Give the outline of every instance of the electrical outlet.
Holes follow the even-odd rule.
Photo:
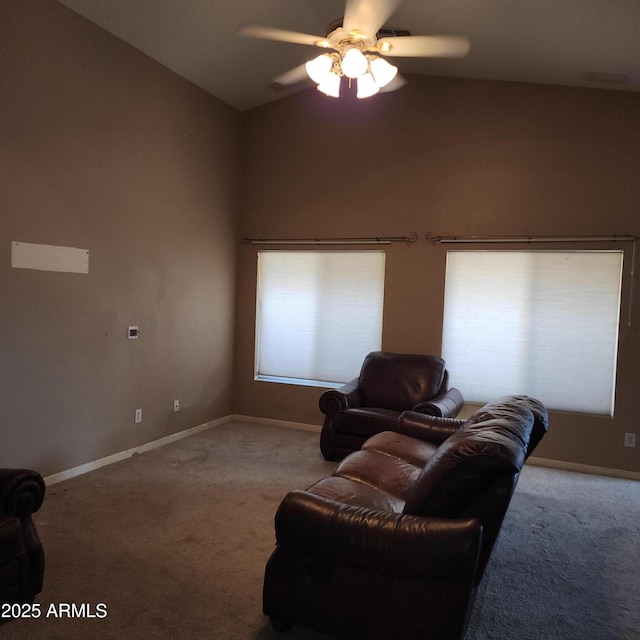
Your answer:
[[[178,412],[180,409],[180,401],[181,400],[177,399],[173,401],[173,410],[174,412]]]
[[[142,421],[142,410],[143,409],[139,408],[135,410],[134,419],[134,423],[141,423]]]
[[[634,433],[625,433],[624,436],[624,446],[627,447],[636,447],[636,434]]]

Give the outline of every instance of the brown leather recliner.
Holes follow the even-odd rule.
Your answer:
[[[34,470],[0,468],[0,604],[30,603],[42,589],[44,572],[44,551],[32,520],[32,514],[39,509],[44,499],[45,485],[41,475]]]
[[[359,377],[352,380],[341,387],[324,392],[319,399],[319,408],[325,415],[320,442],[321,453],[328,460],[340,460],[350,453],[359,449],[369,437],[383,431],[396,431],[398,418],[403,411],[408,410],[438,417],[456,417],[463,406],[463,397],[458,389],[448,387],[448,373],[443,359],[437,356],[414,354],[399,354],[379,351],[369,353],[364,360]]]

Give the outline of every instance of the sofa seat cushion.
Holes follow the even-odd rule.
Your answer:
[[[472,500],[500,475],[515,475],[521,470],[526,458],[535,415],[523,405],[511,413],[506,412],[497,417],[491,417],[484,421],[467,423],[444,442],[425,465],[407,498],[404,513],[416,515],[446,517],[458,517]]]
[[[396,513],[402,513],[405,502],[397,497],[380,489],[346,478],[331,476],[320,480],[305,490],[309,493],[338,502],[357,507],[361,507],[383,512]]]
[[[369,450],[361,450],[351,454],[339,464],[333,475],[351,480],[390,494],[399,498],[404,501],[423,468],[400,458]]]
[[[388,430],[397,430],[397,423],[400,412],[394,410],[368,407],[363,407],[344,410],[336,415],[334,421],[334,429],[338,433],[354,434],[365,439],[381,431]]]
[[[422,468],[433,455],[439,446],[435,444],[395,432],[387,431],[375,435],[368,439],[366,443],[362,446],[362,450],[373,451],[399,458],[418,467]]]

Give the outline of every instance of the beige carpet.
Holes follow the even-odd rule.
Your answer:
[[[330,472],[335,466],[321,459],[317,434],[250,424],[230,423],[48,488],[42,509],[34,516],[46,553],[45,586],[37,600],[44,614],[38,619],[13,621],[0,628],[3,638],[28,639],[108,639],[112,640],[205,638],[238,639],[279,637],[261,611],[262,570],[274,546],[273,519],[278,503],[288,490],[305,486]],[[58,618],[46,615],[51,604],[107,604],[106,618]]]
[[[136,639],[319,640],[328,637],[296,625],[284,635],[273,630],[261,610],[262,570],[274,546],[273,517],[281,498],[292,488],[303,488],[332,471],[334,464],[325,462],[319,453],[318,434],[247,423],[229,423],[49,488],[43,506],[35,518],[46,552],[45,588],[37,600],[43,613],[39,619],[14,620],[0,627],[0,636],[12,640]],[[636,536],[640,513],[640,483],[526,467],[481,589],[467,640],[559,639],[634,640],[640,639],[640,579],[637,574],[640,545]],[[84,606],[84,614],[107,612],[106,617],[55,617],[63,605]],[[597,629],[596,635],[584,635],[586,629]]]

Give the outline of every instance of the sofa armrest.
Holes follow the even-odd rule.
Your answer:
[[[450,388],[450,389],[432,398],[413,407],[413,411],[439,417],[449,417],[453,418],[457,416],[462,408],[464,403],[463,397],[460,391],[456,388]]]
[[[399,416],[398,423],[398,433],[412,437],[439,445],[449,438],[455,432],[466,422],[464,419],[439,417],[423,414],[413,411],[405,411]]]
[[[39,509],[44,499],[45,487],[44,481],[39,473],[33,470],[23,469],[0,468],[0,515],[23,517],[27,516]]]
[[[323,414],[329,415],[337,412],[341,410],[357,407],[361,405],[361,394],[359,386],[359,377],[354,379],[338,388],[327,390],[319,397],[319,407]]]
[[[346,566],[366,572],[406,578],[451,578],[474,579],[482,538],[482,526],[477,519],[451,519],[429,518],[375,510],[349,505],[304,491],[295,490],[285,496],[276,515],[276,535],[278,545],[315,558],[320,561]]]

